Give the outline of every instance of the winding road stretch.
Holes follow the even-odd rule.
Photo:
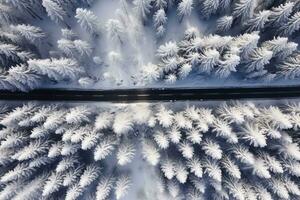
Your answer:
[[[121,102],[148,101],[163,101],[196,100],[220,100],[249,99],[253,98],[260,99],[262,98],[267,99],[275,99],[300,97],[300,86],[287,86],[279,87],[254,87],[240,88],[236,87],[228,88],[220,88],[198,89],[183,88],[149,89],[129,89],[107,90],[74,90],[52,89],[46,89],[36,90],[29,92],[20,92],[0,91],[0,100],[21,100],[58,101],[98,101]]]

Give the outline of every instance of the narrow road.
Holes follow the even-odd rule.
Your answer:
[[[266,99],[272,98],[273,99],[289,98],[300,97],[300,86],[284,86],[282,87],[267,87],[227,88],[194,89],[186,88],[182,88],[176,89],[172,88],[164,89],[129,89],[107,90],[82,90],[84,91],[76,90],[50,89],[45,89],[35,90],[27,93],[21,92],[0,91],[0,100],[21,100],[23,101],[28,100],[51,101],[98,101],[121,102],[148,101],[163,101],[196,100],[219,100],[252,99],[252,98],[259,99],[263,98]]]

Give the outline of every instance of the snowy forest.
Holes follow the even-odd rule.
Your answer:
[[[37,88],[94,88],[98,89],[144,87],[167,87],[185,85],[193,87],[230,84],[267,84],[271,83],[290,84],[297,84],[300,76],[300,56],[299,52],[300,30],[300,2],[296,0],[98,0],[0,0],[0,64],[1,68],[0,83],[2,89],[23,91],[27,91]]]
[[[0,200],[300,200],[300,93],[294,92],[300,84],[300,0],[0,0]],[[224,90],[221,95],[220,88],[241,89],[264,89],[252,93]],[[278,86],[294,90],[277,92]],[[229,98],[217,98],[227,91]],[[271,86],[277,86],[268,92],[268,98],[264,93]],[[259,96],[248,97],[253,93]]]
[[[70,200],[103,200],[108,199],[171,200],[273,200],[286,199],[296,200],[300,198],[299,178],[300,174],[300,150],[299,146],[300,112],[300,101],[291,101],[284,103],[276,101],[231,101],[229,102],[194,102],[117,104],[105,103],[84,105],[72,104],[49,104],[27,103],[22,105],[1,103],[0,160],[0,183],[0,200],[9,200],[61,199]]]

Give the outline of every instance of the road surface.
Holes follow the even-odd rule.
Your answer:
[[[0,91],[0,100],[20,100],[24,101],[26,100],[49,101],[96,101],[123,102],[146,101],[169,101],[192,100],[226,100],[249,99],[253,98],[258,99],[264,98],[265,99],[276,99],[300,97],[300,86],[285,86],[283,87],[258,87],[236,88],[221,88],[199,89],[182,88],[178,89],[171,88],[167,89],[129,89],[107,90],[74,90],[52,89],[47,89],[35,90],[27,93],[21,92]]]

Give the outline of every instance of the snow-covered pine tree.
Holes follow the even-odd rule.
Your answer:
[[[111,138],[105,138],[96,146],[94,154],[94,160],[96,160],[96,161],[105,159],[108,155],[110,155],[115,148],[116,143],[113,141],[113,137],[109,137]]]
[[[17,9],[22,12],[26,12],[33,17],[33,18],[38,16],[37,13],[39,12],[35,12],[35,8],[36,9],[40,8],[41,4],[41,2],[36,2],[31,0],[27,1],[12,0],[8,0],[6,1],[2,1],[8,4],[10,6]]]
[[[70,40],[74,40],[78,38],[78,36],[75,32],[70,29],[63,28],[65,29],[61,29],[62,37],[65,39]]]
[[[12,86],[16,89],[23,91],[26,91],[34,89],[38,86],[40,81],[40,77],[39,76],[35,74],[24,65],[19,65],[12,67],[8,70],[8,74],[6,77],[6,81]],[[10,89],[8,88],[2,88],[5,89]]]
[[[81,57],[82,56],[91,56],[92,52],[93,52],[93,48],[92,47],[88,42],[81,40],[74,40],[73,43],[74,43],[74,47]]]
[[[233,23],[233,17],[231,16],[224,16],[220,18],[217,21],[217,27],[216,25],[217,31],[222,33],[228,31],[231,27]]]
[[[189,75],[192,70],[192,65],[187,63],[183,64],[179,69],[179,76],[181,79],[185,78]]]
[[[167,19],[166,15],[165,10],[161,8],[162,9],[157,10],[154,15],[153,17],[154,25],[156,29],[156,33],[158,37],[162,37],[164,35],[165,31],[165,25],[167,21]]]
[[[208,74],[210,74],[216,65],[218,64],[220,55],[218,51],[214,49],[207,49],[209,50],[205,50],[200,56],[200,65],[198,67],[199,71]]]
[[[179,50],[177,45],[176,42],[170,41],[165,44],[160,46],[157,51],[157,55],[161,58],[168,57],[173,57],[177,55],[175,54],[177,54]]]
[[[10,28],[11,30],[17,34],[18,34],[23,37],[27,40],[32,43],[39,42],[46,36],[44,32],[43,32],[41,28],[29,25],[21,24],[17,24],[19,25],[11,25]]]
[[[14,14],[13,9],[9,6],[1,2],[0,5],[0,12],[1,10],[0,15],[2,20],[0,22],[1,24],[6,25],[10,23],[11,21],[15,20],[16,16],[14,16]]]
[[[48,15],[51,19],[57,23],[64,23],[64,18],[65,18],[67,14],[66,12],[56,1],[52,0],[42,0],[42,4],[44,8],[45,8]]]
[[[57,41],[58,46],[59,50],[60,50],[67,56],[72,57],[74,55],[75,47],[74,42],[72,40],[66,39],[61,39]]]
[[[144,159],[149,163],[154,166],[158,164],[160,159],[160,154],[157,148],[153,142],[148,140],[143,140],[142,143],[142,154]]]
[[[268,23],[269,17],[271,13],[270,11],[266,10],[262,11],[260,11],[260,12],[256,14],[246,22],[245,26],[247,27],[247,31],[249,32],[262,30],[265,26],[266,23]]]
[[[261,47],[262,48],[258,48],[252,51],[252,53],[250,53],[249,58],[245,67],[247,73],[252,72],[256,70],[260,71],[261,70],[263,69],[266,64],[269,64],[273,54],[273,52],[268,50],[268,49]]]
[[[15,61],[15,63],[18,59],[18,52],[20,51],[19,47],[16,46],[11,44],[1,43],[0,41],[0,61],[2,65],[9,65],[11,61]]]
[[[288,38],[284,37],[277,37],[272,40],[266,41],[260,46],[265,47],[269,50],[273,52],[273,56],[275,57],[276,56],[285,49],[288,43]]]
[[[278,54],[276,57],[278,60],[283,60],[287,57],[291,55],[295,52],[297,51],[298,45],[297,43],[293,42],[288,42],[287,44],[281,52],[279,53]]]
[[[119,177],[116,181],[115,196],[117,200],[122,199],[128,192],[128,190],[131,184],[130,178],[126,176],[123,176]]]
[[[101,30],[99,19],[97,17],[92,11],[82,8],[77,8],[75,17],[82,28],[84,29],[89,33],[93,35],[99,35]]]
[[[109,19],[106,24],[106,30],[110,39],[114,41],[118,41],[122,44],[124,40],[123,38],[124,36],[124,31],[125,33],[123,26],[119,20],[113,19]]]
[[[10,43],[2,43],[0,40],[0,64],[2,64],[3,68],[6,69],[14,65],[21,64],[25,62],[30,59],[32,59],[36,56],[34,54],[28,51],[25,51],[21,48],[20,47]]]
[[[150,9],[152,8],[151,2],[153,1],[151,0],[133,0],[133,4],[136,12],[137,12],[137,14],[142,20],[146,20],[147,19],[147,15],[150,13]]]
[[[96,197],[97,200],[103,200],[107,199],[107,198],[110,194],[113,188],[114,180],[113,178],[107,177],[101,177],[101,178],[97,186]]]
[[[215,73],[218,77],[223,78],[227,78],[232,72],[236,72],[237,71],[236,67],[239,65],[241,60],[239,56],[235,54],[233,53],[235,52],[228,51],[222,56],[220,60],[216,70]]]
[[[93,50],[91,46],[88,42],[81,40],[74,40],[74,41],[67,39],[61,39],[57,41],[58,45],[58,48],[67,56],[76,58],[78,56],[89,56],[91,55]]]
[[[115,156],[117,156],[118,164],[122,166],[127,164],[131,162],[135,154],[135,150],[133,145],[132,144],[127,142],[128,143],[125,143],[121,144],[119,148],[118,149],[117,155]]]
[[[178,5],[178,14],[181,19],[185,16],[189,16],[191,14],[193,7],[193,0],[182,0]]]
[[[235,2],[233,10],[233,13],[232,13],[235,18],[240,18],[240,19],[242,23],[246,21],[251,18],[252,18],[257,1],[258,0],[239,0]]]
[[[279,30],[279,34],[282,35],[289,36],[293,34],[294,32],[299,31],[300,27],[300,11],[298,12],[297,12],[289,18],[287,22],[282,26],[281,26]]]
[[[258,40],[260,39],[258,32],[254,32],[250,33],[247,33],[242,35],[235,38],[234,39],[232,45],[238,49],[240,53],[240,57],[245,60],[248,60],[250,52],[251,53],[256,48],[258,44]]]
[[[142,73],[141,71],[143,79],[146,83],[147,85],[147,83],[151,83],[158,80],[161,74],[161,70],[160,69],[157,65],[150,63],[147,64],[142,67]]]
[[[59,81],[62,80],[66,79],[71,80],[75,80],[83,71],[76,61],[71,59],[65,58],[61,58],[59,59],[37,59],[29,60],[28,63],[28,68],[34,72],[40,75],[43,75],[47,77],[51,80]]]
[[[232,2],[232,0],[220,0],[219,7],[220,10],[222,10],[226,11],[230,9]]]
[[[294,2],[287,2],[287,3],[279,5],[278,7],[272,8],[271,15],[270,13],[269,19],[270,23],[271,23],[276,26],[279,26],[287,22],[289,17],[291,14],[293,10],[294,4]]]
[[[115,118],[112,127],[114,131],[118,136],[125,135],[130,131],[133,129],[133,123],[132,114],[129,112],[120,112]]]
[[[216,14],[217,11],[220,5],[220,0],[202,0],[200,1],[201,5],[201,13],[205,18],[209,18],[212,15]]]
[[[166,8],[169,2],[168,0],[153,0],[154,4],[156,8]]]
[[[284,37],[278,37],[268,41],[263,42],[261,46],[264,47],[273,52],[273,56],[276,60],[280,61],[284,60],[287,56],[289,56],[294,52],[298,49],[297,48],[298,44],[293,42],[288,42],[288,38]]]
[[[300,68],[299,63],[300,59],[300,55],[299,53],[295,53],[295,54],[288,57],[280,64],[277,67],[279,71],[278,74],[285,77],[287,79],[294,79],[299,77],[300,75]]]

